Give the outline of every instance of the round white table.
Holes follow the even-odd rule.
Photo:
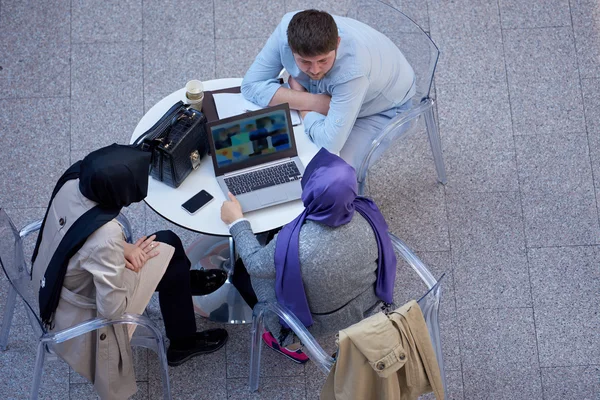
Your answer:
[[[178,225],[197,232],[212,235],[229,236],[228,226],[220,220],[220,209],[223,202],[227,199],[221,190],[215,177],[212,159],[207,155],[202,161],[200,167],[191,173],[178,188],[174,189],[150,177],[147,196],[145,200],[148,205],[159,214],[168,220]],[[291,221],[303,211],[304,207],[301,200],[285,203],[246,213],[245,217],[249,220],[255,233],[265,232],[282,226]],[[132,142],[145,132],[179,100],[185,101],[185,89],[183,88],[164,98],[151,108],[142,118],[136,127],[130,141]],[[299,125],[293,128],[299,156],[305,167],[319,149],[305,134],[303,125]],[[194,215],[191,215],[181,208],[181,204],[203,189],[214,196],[214,200]],[[241,85],[242,78],[228,78],[203,82],[205,90],[216,90]]]
[[[209,236],[202,236],[187,249],[186,253],[192,264],[192,268],[222,268],[228,272],[229,277],[223,286],[213,293],[203,296],[194,296],[194,306],[197,313],[214,321],[228,323],[250,323],[252,318],[251,310],[231,282],[231,276],[233,272],[233,265],[229,260],[235,260],[233,241],[229,235],[228,226],[220,220],[220,210],[222,203],[227,199],[217,183],[211,158],[207,155],[202,161],[199,168],[191,172],[178,188],[172,188],[149,176],[148,193],[145,201],[154,211],[174,224]],[[303,211],[304,207],[301,200],[297,200],[250,212],[244,215],[250,222],[255,233],[265,232],[282,226],[291,221]],[[145,114],[136,127],[131,138],[131,143],[150,128],[167,112],[169,108],[180,100],[185,102],[185,87],[162,99]],[[319,149],[305,134],[303,124],[293,128],[299,157],[305,166],[310,162]],[[215,197],[209,204],[192,216],[181,208],[181,204],[203,189]],[[203,82],[205,91],[212,91],[241,85],[242,78],[228,78]],[[213,236],[226,236],[229,238],[217,238]],[[216,267],[217,260],[224,260]]]

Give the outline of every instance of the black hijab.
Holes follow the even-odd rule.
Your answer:
[[[80,178],[79,189],[84,196],[98,204],[78,218],[65,234],[52,257],[45,272],[39,294],[40,315],[45,325],[50,325],[59,300],[66,271],[69,260],[83,245],[89,236],[99,228],[116,217],[122,208],[146,198],[148,183],[148,175],[151,153],[128,146],[113,144],[90,153],[83,160],[75,163],[62,175],[53,191],[36,244],[32,258],[32,264],[37,256],[49,210],[55,196],[68,180]]]

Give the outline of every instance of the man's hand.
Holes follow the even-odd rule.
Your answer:
[[[221,217],[222,221],[228,225],[243,217],[242,209],[239,202],[232,193],[228,193],[229,201],[224,201],[221,208]]]
[[[297,91],[304,92],[308,91],[307,90],[291,76],[289,76],[288,81],[288,83],[290,87],[290,89]]]
[[[137,240],[134,244],[124,243],[124,249],[126,265],[127,268],[138,273],[147,261],[160,253],[156,248],[159,244],[153,240],[157,237],[153,235],[148,238],[144,236]]]

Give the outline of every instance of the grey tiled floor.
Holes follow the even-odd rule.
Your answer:
[[[447,272],[440,320],[451,399],[600,399],[600,231],[597,194],[600,185],[600,4],[595,0],[398,0],[394,1],[430,33],[442,52],[436,76],[437,109],[448,174],[448,185],[437,185],[426,137],[422,133],[394,146],[370,177],[370,191],[389,221],[391,230],[407,241],[437,274]],[[313,7],[344,13],[346,1],[326,0],[197,0],[193,1],[127,0],[0,0],[0,202],[19,226],[41,216],[55,180],[68,165],[99,145],[126,141],[143,114],[163,96],[183,86],[187,80],[242,76],[285,10]],[[297,366],[265,350],[260,393],[248,394],[249,326],[229,326],[230,340],[225,349],[170,370],[175,399],[246,399],[316,399],[324,378],[312,364]],[[27,398],[35,352],[22,309],[19,305],[7,351],[0,353],[0,398]],[[40,395],[44,398],[94,399],[93,388],[61,362],[47,365]],[[140,399],[160,398],[156,357],[141,350],[135,356]],[[137,234],[171,226],[143,204],[127,210]],[[399,298],[415,297],[420,291],[407,276],[396,290]],[[0,277],[0,313],[6,296],[7,283]],[[151,302],[150,315],[161,323],[156,301]],[[175,228],[188,244],[195,234]],[[199,327],[216,326],[198,318]],[[333,338],[323,340],[331,351]]]

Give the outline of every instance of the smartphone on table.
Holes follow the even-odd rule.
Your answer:
[[[194,214],[209,203],[215,198],[205,190],[202,190],[182,204],[182,208],[187,211],[190,215]]]

